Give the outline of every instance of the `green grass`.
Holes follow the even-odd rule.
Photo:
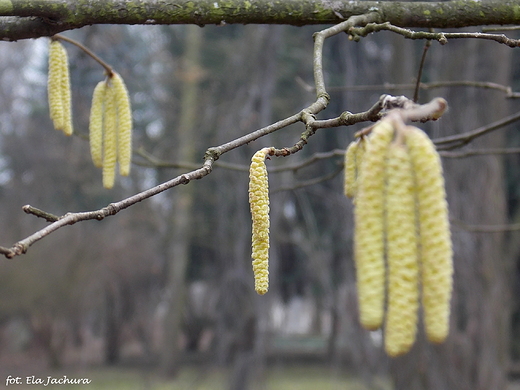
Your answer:
[[[17,390],[35,390],[39,389],[60,390],[84,389],[89,390],[228,390],[228,375],[226,370],[217,368],[187,367],[182,369],[174,380],[165,381],[154,373],[139,369],[119,368],[99,368],[86,371],[64,372],[42,375],[39,376],[44,380],[50,374],[53,378],[62,378],[64,374],[69,378],[88,378],[92,382],[87,385],[26,385],[23,377],[24,385],[8,386]],[[304,365],[300,366],[282,367],[276,366],[268,369],[263,377],[254,381],[251,390],[370,390],[362,381],[327,367]],[[377,381],[379,389],[390,389],[389,385],[383,381]]]

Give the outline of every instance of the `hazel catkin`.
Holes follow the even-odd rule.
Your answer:
[[[122,78],[118,73],[114,72],[113,76],[111,80],[114,89],[117,114],[117,151],[119,167],[119,171],[122,176],[128,176],[130,172],[132,148],[132,118],[130,102],[128,91]]]
[[[380,328],[382,324],[384,309],[385,275],[384,250],[384,219],[383,208],[384,200],[383,196],[384,190],[384,167],[387,148],[393,137],[394,131],[392,123],[384,120],[375,125],[369,137],[359,174],[356,198],[356,205],[354,213],[355,221],[354,247],[360,317],[360,322],[366,329],[373,330]]]
[[[48,90],[49,110],[51,119],[56,130],[61,130],[67,135],[71,135],[73,131],[72,125],[71,102],[70,80],[68,64],[68,58],[67,53],[63,45],[57,40],[51,40],[49,48]]]
[[[106,99],[104,117],[103,151],[103,164],[102,168],[103,186],[108,189],[113,187],[115,179],[115,168],[117,160],[117,113],[115,97],[115,92],[112,84],[108,83],[106,90]]]
[[[63,103],[61,93],[61,76],[62,66],[61,55],[62,55],[60,42],[56,40],[51,40],[49,48],[48,80],[47,84],[48,90],[48,96],[50,117],[53,122],[55,129],[63,129]]]
[[[269,204],[268,183],[267,170],[265,164],[265,159],[269,149],[265,148],[260,150],[253,155],[250,167],[249,182],[249,200],[252,219],[252,263],[255,280],[255,289],[258,294],[262,295],[266,293],[268,289],[268,281],[269,229]]]
[[[69,70],[68,61],[68,56],[66,51],[64,47],[60,43],[61,49],[61,91],[63,110],[63,129],[64,134],[69,136],[73,134],[72,117],[72,104],[71,91]]]
[[[345,173],[344,174],[344,192],[347,197],[354,198],[357,190],[357,183],[359,171],[362,159],[365,149],[365,142],[364,138],[356,140],[350,143],[345,153],[344,166]]]
[[[414,180],[410,156],[405,146],[400,143],[394,142],[389,146],[386,168],[386,180],[385,211],[387,252],[388,287],[387,310],[385,324],[385,350],[389,356],[397,356],[408,352],[415,340],[417,325],[417,317],[419,298],[417,244]]]
[[[96,86],[93,93],[92,103],[89,122],[89,139],[91,156],[95,166],[99,168],[103,167],[103,120],[106,101],[106,81],[101,81]]]
[[[416,127],[406,126],[405,141],[410,153],[413,168],[415,173],[418,215],[420,235],[420,250],[422,295],[424,322],[427,338],[434,343],[442,343],[448,335],[449,329],[450,297],[451,299],[453,266],[452,261],[452,248],[449,225],[448,209],[441,163],[440,158],[432,142],[424,132]]]

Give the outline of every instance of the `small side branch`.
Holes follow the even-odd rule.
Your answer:
[[[464,222],[453,219],[449,219],[452,225],[460,229],[465,230],[470,232],[483,233],[496,233],[507,232],[520,231],[520,223],[509,224],[499,225],[494,225],[468,224]]]
[[[22,207],[22,209],[25,213],[34,215],[40,218],[42,218],[49,222],[54,222],[59,221],[60,217],[37,208],[29,205],[26,205]]]
[[[476,32],[472,33],[450,33],[438,32],[438,33],[422,31],[413,31],[409,29],[395,26],[388,22],[378,24],[376,23],[370,23],[362,27],[353,27],[348,32],[353,40],[357,41],[362,37],[364,37],[373,32],[378,32],[383,30],[387,30],[401,35],[409,39],[420,39],[435,40],[442,44],[446,44],[449,39],[469,39],[467,38],[490,40],[503,44],[513,48],[520,46],[520,40],[508,38],[505,34],[496,34]]]
[[[439,150],[448,150],[464,146],[472,141],[472,140],[496,130],[500,129],[519,120],[520,120],[520,112],[494,122],[490,124],[468,132],[451,136],[437,138],[437,139],[432,140]]]

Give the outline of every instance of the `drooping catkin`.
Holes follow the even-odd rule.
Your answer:
[[[384,313],[385,274],[384,251],[384,212],[383,207],[384,201],[383,197],[384,191],[384,167],[387,148],[393,137],[394,133],[393,125],[387,121],[381,121],[375,125],[369,137],[358,178],[358,185],[356,197],[356,205],[354,213],[355,221],[354,247],[360,316],[360,322],[366,329],[373,330],[381,327]]]
[[[357,190],[357,183],[359,171],[361,164],[362,158],[365,151],[365,139],[359,139],[350,143],[345,153],[344,167],[345,171],[344,186],[344,192],[347,197],[354,198]]]
[[[405,146],[394,141],[389,148],[386,169],[386,194],[385,209],[388,279],[388,287],[387,310],[385,324],[385,350],[389,356],[397,356],[408,352],[415,340],[417,325],[419,294],[418,275],[419,271],[416,226],[415,197],[414,179],[410,156]]]
[[[103,186],[108,189],[113,187],[115,179],[115,169],[117,158],[117,115],[114,86],[110,81],[106,88],[106,99],[104,121],[103,148],[103,164],[102,168]]]
[[[69,136],[73,134],[72,115],[72,106],[71,91],[69,69],[68,60],[68,56],[64,46],[60,44],[61,49],[61,54],[60,58],[61,62],[61,91],[63,110],[63,129],[64,134]]]
[[[56,40],[51,40],[49,48],[48,83],[48,96],[50,117],[53,122],[55,129],[59,130],[63,129],[64,110],[62,96],[62,53],[62,46],[60,42]]]
[[[122,78],[119,74],[114,72],[111,82],[113,83],[117,113],[117,142],[119,171],[122,176],[128,176],[130,172],[132,151],[132,118],[130,102],[128,91]]]
[[[348,146],[345,153],[344,166],[344,193],[347,197],[352,198],[354,197],[355,190],[354,188],[356,180],[356,158],[355,158],[358,145],[357,141],[352,141]]]
[[[91,156],[95,166],[99,168],[103,167],[103,119],[106,100],[106,81],[101,81],[96,86],[93,93],[92,104],[90,113],[89,128],[89,139]]]
[[[269,199],[267,170],[265,164],[265,159],[269,149],[264,148],[260,150],[253,155],[250,167],[249,196],[249,200],[252,219],[252,263],[255,280],[255,289],[258,294],[262,295],[266,293],[268,289],[268,266],[269,244]]]
[[[444,341],[449,332],[450,298],[451,299],[453,266],[452,261],[452,249],[445,189],[441,161],[433,143],[423,131],[415,127],[407,126],[405,136],[406,142],[412,161],[413,168],[415,173],[420,237],[420,252],[423,308],[426,334],[430,342],[439,343]]]

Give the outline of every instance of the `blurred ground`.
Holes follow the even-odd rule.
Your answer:
[[[6,375],[3,367],[0,387],[4,388],[6,379],[8,375],[21,376],[23,384],[5,387],[20,390],[50,389],[57,390],[65,390],[82,388],[92,390],[224,390],[228,388],[226,370],[217,368],[208,368],[197,366],[187,367],[183,369],[175,380],[165,381],[152,371],[148,369],[123,367],[111,368],[102,367],[83,370],[69,370],[53,372],[43,371],[37,367],[33,369],[27,366]],[[376,378],[372,386],[368,386],[354,376],[342,373],[330,367],[317,365],[275,366],[267,369],[263,380],[253,385],[252,390],[386,390],[390,390],[391,386],[385,378]],[[46,382],[48,377],[59,379],[65,376],[70,379],[77,379],[86,378],[92,382],[87,385],[48,385],[26,384],[28,375],[31,379],[34,374],[34,382],[39,378]],[[520,382],[512,383],[508,390],[520,390]]]
[[[46,389],[65,390],[82,388],[90,390],[188,390],[196,389],[201,390],[224,390],[229,388],[227,380],[228,372],[224,369],[214,367],[194,366],[183,368],[175,380],[165,381],[150,369],[124,367],[110,368],[101,367],[82,370],[74,369],[53,372],[36,366],[32,369],[28,366],[15,368],[8,373],[5,366],[1,368],[0,387],[4,388],[8,376],[20,377],[23,384],[6,386],[5,388],[24,390]],[[252,385],[252,390],[346,390],[367,390],[372,389],[385,390],[390,389],[388,382],[381,378],[374,380],[374,387],[367,387],[361,380],[330,367],[317,365],[304,365],[288,366],[278,365],[267,369],[263,378]],[[70,379],[88,379],[92,382],[87,385],[45,385],[48,375],[52,378],[59,379],[66,377]],[[30,381],[37,382],[39,378],[45,384],[27,384],[27,377]]]

